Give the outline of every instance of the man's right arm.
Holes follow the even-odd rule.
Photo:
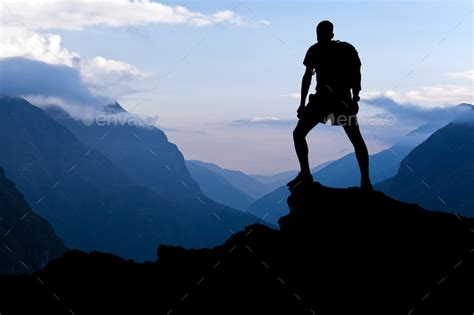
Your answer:
[[[298,109],[298,112],[305,107],[307,95],[308,95],[309,89],[311,85],[312,77],[313,73],[313,69],[309,67],[306,67],[305,73],[304,73],[302,81],[301,90],[301,94],[300,105]]]
[[[354,51],[353,52],[353,59],[352,63],[353,69],[353,75],[351,85],[353,97],[354,102],[355,101],[359,101],[360,99],[359,94],[361,90],[361,61],[358,54],[357,49],[356,51],[354,47],[352,47]]]

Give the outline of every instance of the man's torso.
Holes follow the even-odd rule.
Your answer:
[[[309,48],[304,61],[304,64],[308,67],[315,69],[317,83],[316,90],[320,93],[326,93],[326,92],[346,94],[351,88],[351,71],[354,71],[354,66],[355,59],[353,55],[357,55],[357,52],[353,46],[348,43],[336,41],[331,41],[327,43],[316,43]]]

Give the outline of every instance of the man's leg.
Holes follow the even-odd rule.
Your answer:
[[[369,157],[367,148],[360,131],[356,118],[354,117],[348,124],[344,126],[344,129],[352,144],[353,144],[356,156],[359,166],[361,174],[361,188],[366,188],[370,189],[372,188],[369,175]]]
[[[313,121],[306,119],[300,119],[296,127],[293,132],[294,145],[299,162],[302,175],[310,175],[310,169],[308,157],[309,149],[305,137],[318,123],[317,121]]]

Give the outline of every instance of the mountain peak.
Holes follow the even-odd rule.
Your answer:
[[[116,100],[115,102],[110,104],[106,104],[103,110],[106,114],[112,114],[127,113],[127,112]]]
[[[469,103],[462,103],[455,106],[458,108],[469,110],[474,110],[474,105]]]

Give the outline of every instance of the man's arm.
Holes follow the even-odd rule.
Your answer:
[[[311,84],[313,72],[313,69],[309,67],[306,67],[305,73],[304,73],[302,81],[301,90],[301,94],[300,105],[298,109],[298,115],[302,109],[304,109],[306,102],[306,100]]]
[[[353,100],[355,101],[359,101],[360,99],[359,95],[361,88],[361,63],[360,59],[356,50],[354,49],[355,50],[354,59],[354,67],[355,67],[354,71],[354,75],[352,85],[352,92]]]
[[[354,83],[352,86],[352,93],[353,101],[359,101],[360,99],[359,94],[361,90],[361,78],[360,65],[359,65],[355,75],[354,82]]]

